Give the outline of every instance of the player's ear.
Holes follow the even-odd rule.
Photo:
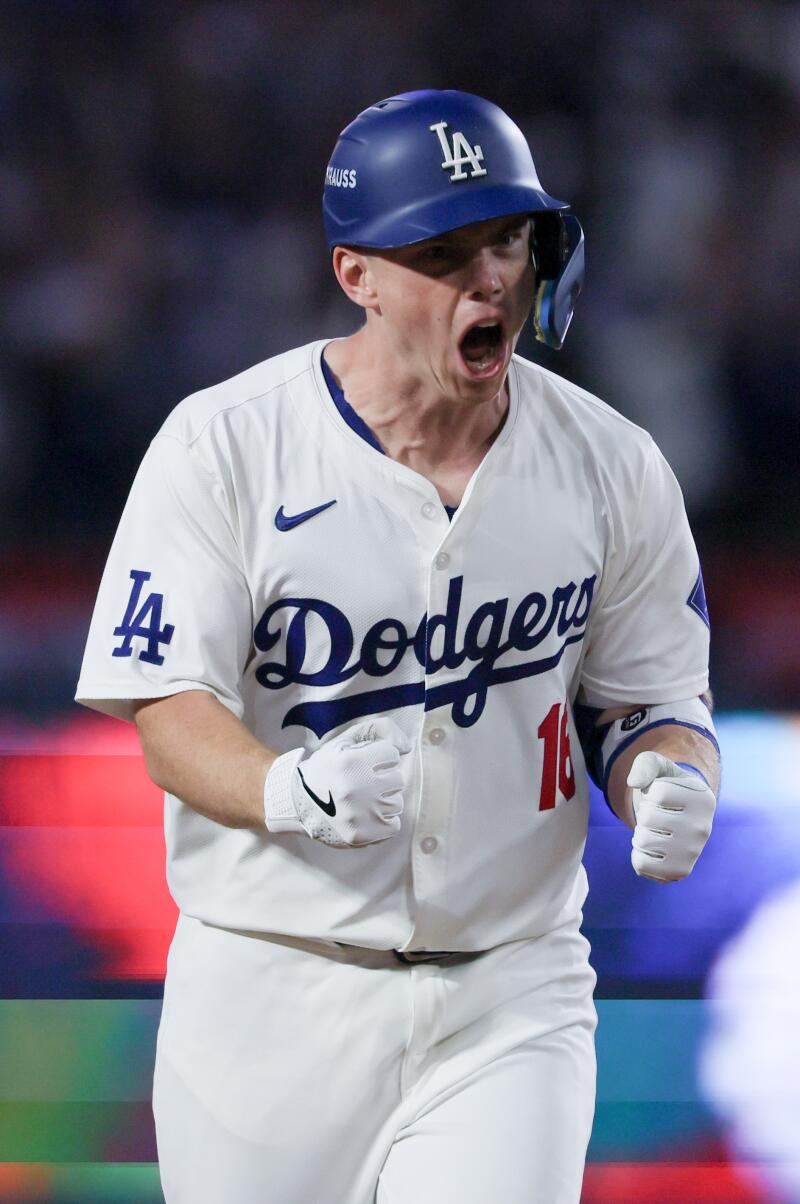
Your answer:
[[[332,259],[334,272],[341,287],[350,300],[366,309],[376,309],[378,304],[374,277],[370,267],[370,260],[368,256],[353,248],[337,246],[333,251]]]

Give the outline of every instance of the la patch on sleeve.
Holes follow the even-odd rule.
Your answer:
[[[138,650],[138,659],[156,665],[163,665],[164,657],[160,652],[160,645],[170,645],[175,626],[168,624],[162,625],[163,593],[151,591],[142,602],[143,587],[151,577],[151,572],[132,568],[130,573],[133,583],[122,622],[115,628],[113,634],[122,638],[122,642],[111,651],[114,657],[131,657],[134,651],[132,641],[138,639],[146,641],[146,647]]]

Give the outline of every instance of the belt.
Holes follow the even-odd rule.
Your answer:
[[[385,950],[347,944],[341,942],[297,937],[270,932],[228,928],[226,931],[263,940],[272,943],[288,946],[337,961],[349,962],[366,967],[399,969],[403,965],[425,963],[455,965],[470,961],[481,956],[484,951],[473,951]]]
[[[466,952],[462,951],[444,951],[410,950],[405,951],[393,950],[391,952],[402,962],[410,964],[431,962],[438,963],[457,964],[463,961],[468,961],[480,956],[483,951]]]

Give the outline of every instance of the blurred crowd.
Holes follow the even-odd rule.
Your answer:
[[[551,353],[525,336],[519,349],[588,388],[653,433],[680,479],[703,560],[715,638],[714,684],[722,706],[793,706],[800,681],[800,653],[793,638],[800,586],[794,569],[800,502],[796,473],[800,377],[800,6],[769,0],[684,0],[480,4],[475,0],[263,3],[252,0],[39,0],[4,0],[0,9],[0,534],[2,545],[0,708],[47,709],[69,699],[100,568],[137,464],[164,417],[182,397],[294,345],[351,331],[360,320],[334,285],[323,236],[319,202],[327,159],[339,130],[367,104],[400,90],[450,86],[480,93],[507,108],[529,138],[545,189],[570,201],[586,228],[588,276],[564,353]],[[42,675],[31,685],[31,657],[38,657]]]

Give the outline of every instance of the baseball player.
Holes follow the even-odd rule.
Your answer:
[[[717,748],[708,703],[708,621],[700,569],[677,482],[649,435],[594,397],[513,352],[530,309],[539,340],[560,347],[583,279],[583,231],[566,204],[543,192],[524,135],[496,105],[459,91],[417,91],[389,98],[364,111],[340,135],[325,175],[324,218],[334,274],[363,320],[353,335],[290,350],[179,403],[150,444],[130,493],[101,581],[76,699],[137,724],[150,776],[164,788],[168,886],[181,912],[169,953],[152,1100],[167,1204],[534,1204],[577,1202],[594,1109],[594,975],[580,926],[587,882],[581,859],[587,830],[588,768],[631,830],[634,871],[666,883],[688,875],[710,831],[718,780]]]

